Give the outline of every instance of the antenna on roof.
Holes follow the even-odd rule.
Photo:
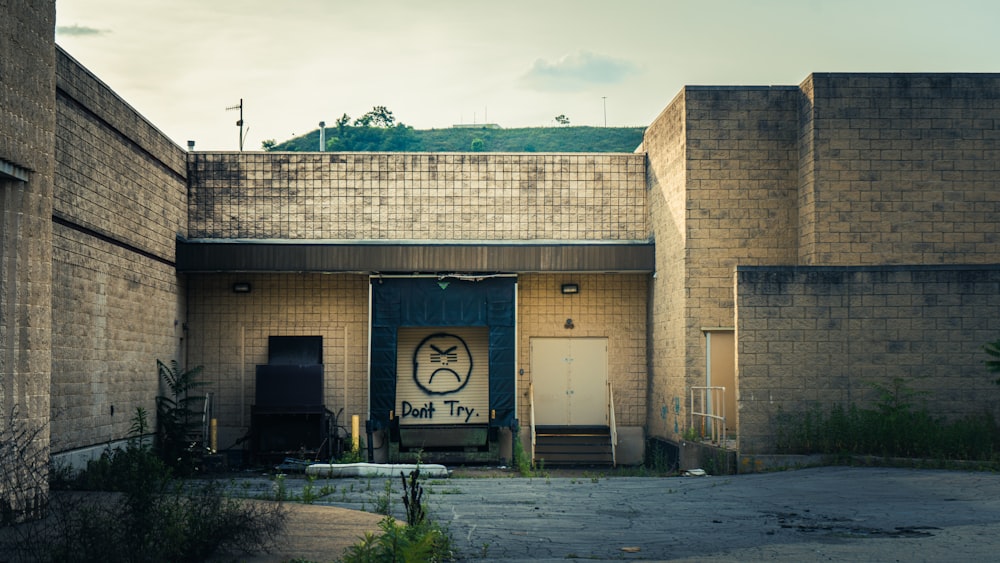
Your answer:
[[[227,107],[226,109],[227,111],[239,109],[240,115],[239,120],[235,123],[240,127],[239,136],[239,149],[241,153],[243,150],[244,138],[243,125],[244,127],[243,112],[243,100],[241,97],[239,104],[235,106]]]

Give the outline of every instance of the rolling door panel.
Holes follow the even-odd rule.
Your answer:
[[[398,327],[396,395],[396,412],[400,425],[484,425],[489,423],[489,328],[483,327]]]

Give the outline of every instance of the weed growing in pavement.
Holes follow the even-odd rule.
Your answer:
[[[366,533],[359,543],[347,548],[342,559],[343,563],[362,563],[388,561],[417,561],[431,563],[452,560],[453,554],[451,539],[447,532],[434,522],[426,521],[417,525],[403,525],[398,523],[391,517],[387,517],[380,522],[381,534]]]
[[[312,504],[319,497],[316,493],[314,483],[316,479],[314,475],[307,475],[306,481],[301,494],[301,501],[305,504]]]
[[[451,538],[447,531],[427,517],[426,509],[423,502],[424,490],[419,481],[419,468],[410,473],[409,478],[401,473],[404,492],[402,498],[407,518],[406,526],[399,523],[389,515],[380,522],[381,535],[366,533],[359,542],[346,550],[342,560],[346,563],[354,563],[380,561],[419,561],[433,562],[450,560],[454,557]],[[387,480],[386,495],[391,493],[391,480]]]
[[[532,462],[529,455],[524,450],[519,431],[514,431],[512,441],[512,456],[514,464],[519,474],[524,477],[532,476],[533,471]]]
[[[384,515],[390,515],[392,508],[392,479],[386,479],[382,493],[373,498],[374,507],[374,512]]]
[[[280,502],[283,501],[288,500],[288,495],[286,485],[286,474],[278,474],[274,476],[274,482],[272,488],[273,499]]]
[[[411,472],[408,480],[402,472],[400,474],[402,480],[403,490],[403,501],[408,524],[413,525],[422,523],[425,519],[426,513],[423,503],[423,496],[424,492],[423,488],[419,482],[419,467]]]

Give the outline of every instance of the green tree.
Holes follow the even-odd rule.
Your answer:
[[[563,126],[568,125],[569,125],[570,121],[568,117],[567,118],[564,114],[560,114],[554,118],[556,122]]]
[[[274,149],[277,144],[276,140],[272,138],[273,139],[267,139],[262,141],[261,146],[262,150],[266,151],[270,151],[274,150]]]
[[[372,110],[355,120],[354,125],[361,127],[368,127],[391,128],[396,125],[396,120],[391,111],[384,106],[374,106]]]
[[[397,125],[386,130],[383,139],[381,151],[397,151],[414,150],[414,146],[417,142],[412,127],[399,123]]]
[[[484,151],[484,146],[485,144],[482,138],[476,138],[472,139],[470,151],[475,152],[480,152]]]

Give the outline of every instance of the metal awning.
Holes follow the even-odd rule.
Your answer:
[[[490,241],[434,243],[423,241],[312,241],[232,239],[178,240],[176,262],[178,271],[183,273],[242,272],[412,273],[461,272],[478,273],[593,272],[646,273],[654,271],[654,244],[649,241],[584,241],[508,242]]]

